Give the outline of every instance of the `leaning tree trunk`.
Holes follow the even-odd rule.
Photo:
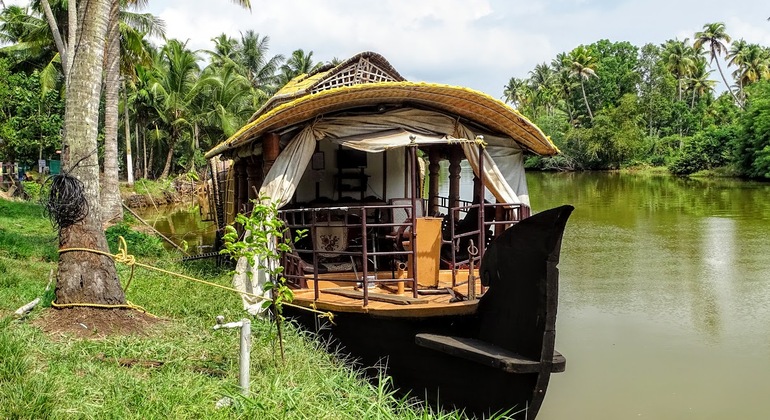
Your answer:
[[[162,179],[167,178],[170,172],[173,155],[174,151],[174,147],[176,142],[176,138],[172,134],[172,137],[169,142],[169,148],[166,159],[163,171],[160,177]]]
[[[581,88],[584,101],[591,120],[592,122],[593,120],[593,116],[587,97],[585,90],[583,81],[581,79]]]
[[[72,68],[69,78],[65,108],[65,135],[63,143],[63,153],[64,169],[83,183],[85,196],[88,204],[88,213],[84,219],[72,225],[60,229],[59,236],[60,248],[87,248],[109,252],[101,223],[99,199],[99,171],[97,153],[97,137],[99,125],[99,108],[105,39],[111,0],[91,0],[80,2],[78,16],[82,16],[77,45],[71,58]],[[56,290],[56,301],[61,304],[74,303],[119,304],[125,303],[125,297],[116,274],[114,262],[110,257],[82,251],[71,251],[60,254]]]
[[[103,186],[101,192],[102,209],[101,214],[103,221],[109,221],[123,217],[119,187],[118,146],[119,87],[120,63],[119,4],[119,0],[110,0],[111,5],[107,37],[105,64],[105,113],[104,168]]]

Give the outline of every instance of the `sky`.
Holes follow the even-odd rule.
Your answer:
[[[335,58],[344,59],[363,51],[373,51],[382,55],[408,80],[450,84],[469,87],[499,98],[510,77],[526,78],[536,64],[550,61],[559,53],[603,39],[629,42],[640,47],[647,43],[661,44],[669,39],[691,39],[706,23],[723,22],[733,38],[770,47],[770,2],[755,0],[732,1],[712,0],[368,0],[251,0],[251,11],[241,8],[232,0],[151,0],[144,10],[160,17],[167,23],[166,36],[186,41],[191,49],[213,49],[212,39],[222,33],[238,38],[243,31],[252,30],[269,38],[269,53],[290,56],[293,50],[313,51],[313,61],[327,61]],[[25,4],[23,0],[5,0],[6,4]],[[720,80],[716,70],[711,79]]]

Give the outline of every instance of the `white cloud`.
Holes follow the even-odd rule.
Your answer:
[[[738,5],[727,4],[722,0],[535,0],[531,1],[491,0],[252,0],[252,12],[242,9],[230,0],[150,0],[148,11],[160,16],[167,22],[168,36],[188,41],[193,49],[210,49],[213,45],[210,39],[222,33],[237,37],[241,31],[251,30],[270,37],[270,53],[288,55],[298,48],[313,52],[316,61],[346,58],[358,52],[370,50],[383,54],[407,79],[456,84],[478,89],[498,98],[509,77],[525,77],[537,63],[548,62],[558,53],[600,40],[627,41],[640,47],[646,43],[662,44],[667,39],[690,38],[708,22],[724,22],[733,38],[770,46],[770,13],[764,1],[747,0]],[[21,0],[6,0],[6,4],[28,3]]]

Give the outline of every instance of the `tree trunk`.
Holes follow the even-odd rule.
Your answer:
[[[720,63],[718,58],[714,57],[715,62],[716,61],[719,72],[725,84],[725,86],[732,96],[739,107],[743,108],[743,105],[731,88],[726,79],[722,71]]]
[[[177,143],[173,137],[169,142],[169,148],[166,159],[163,171],[160,177],[162,179],[167,178],[170,172],[171,164],[173,156],[175,143]]]
[[[119,17],[119,0],[108,0],[111,4],[106,45],[105,70],[105,111],[104,168],[103,186],[101,191],[102,215],[102,221],[109,221],[123,217],[123,213],[119,188],[118,143],[118,131],[120,72],[120,48]]]
[[[154,174],[152,172],[152,166],[153,164],[155,147],[152,147],[152,143],[151,145],[149,158],[147,162],[147,166],[145,170],[145,179],[150,179],[148,178],[151,174],[153,179],[155,178]],[[145,151],[146,149],[146,138],[142,139],[145,143]]]
[[[144,129],[142,132],[142,139],[143,161],[143,177],[144,179],[148,179],[148,162],[146,142],[146,133]],[[138,138],[138,125],[136,128],[137,140]]]
[[[125,103],[124,101],[124,122],[126,149],[126,168],[127,182],[129,186],[133,186],[134,182],[133,162],[132,157],[130,120],[129,118],[128,95],[127,86],[124,80],[123,86]]]
[[[593,121],[593,117],[591,109],[588,102],[586,92],[585,94],[584,84],[582,80],[581,81],[581,87],[582,93],[586,107],[590,117],[591,121]]]
[[[99,201],[100,195],[97,138],[99,123],[99,108],[105,40],[111,0],[91,0],[87,2],[80,2],[82,21],[79,29],[78,44],[71,59],[72,67],[67,90],[65,109],[65,134],[63,142],[63,169],[80,180],[84,186],[84,194],[88,203],[88,215],[82,220],[59,231],[59,248],[86,248],[109,252],[101,222]],[[109,257],[83,251],[71,251],[60,254],[56,288],[56,301],[61,304],[74,303],[125,304],[125,297],[116,274],[114,261]]]

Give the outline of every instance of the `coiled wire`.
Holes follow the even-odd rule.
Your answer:
[[[62,173],[50,177],[44,182],[43,191],[48,191],[48,193],[42,197],[45,216],[50,219],[55,228],[60,230],[70,226],[84,219],[89,214],[88,203],[84,194],[84,185],[79,179],[66,173]],[[46,187],[50,182],[50,188]]]

